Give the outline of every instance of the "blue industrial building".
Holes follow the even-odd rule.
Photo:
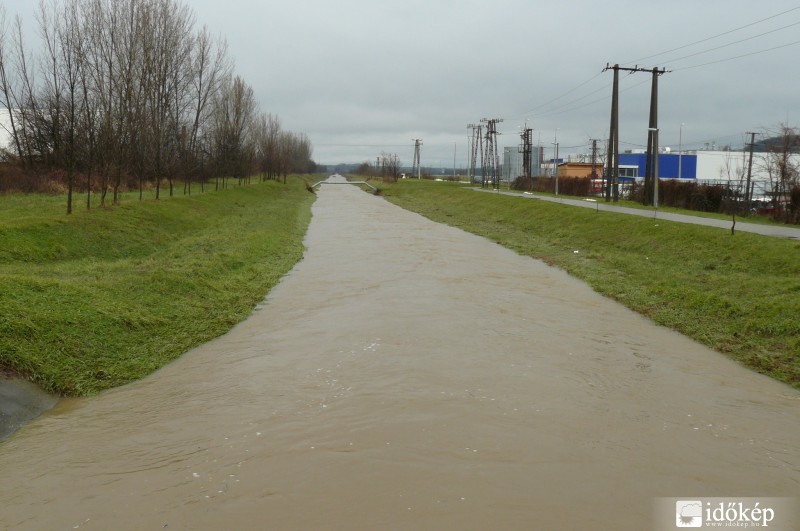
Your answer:
[[[659,178],[663,179],[668,178],[678,178],[695,180],[697,177],[697,154],[685,154],[661,153],[658,155],[659,169],[658,167]],[[619,153],[620,177],[632,177],[638,179],[643,179],[646,173],[647,153]]]

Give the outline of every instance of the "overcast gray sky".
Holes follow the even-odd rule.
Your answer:
[[[601,72],[607,63],[672,69],[659,79],[659,121],[661,145],[699,148],[706,144],[742,146],[744,131],[758,131],[800,121],[800,2],[780,0],[675,0],[657,3],[646,0],[492,0],[291,0],[282,2],[251,0],[185,0],[195,11],[197,24],[226,37],[239,74],[253,86],[262,110],[278,115],[286,129],[307,134],[314,145],[314,159],[321,163],[373,161],[381,151],[396,153],[407,166],[413,159],[413,138],[423,138],[422,166],[453,166],[454,149],[458,166],[466,166],[468,125],[484,118],[501,118],[499,146],[518,145],[520,129],[526,122],[551,157],[556,136],[562,153],[588,152],[589,138],[606,139],[609,128],[612,72]],[[651,76],[645,72],[621,76],[620,113],[620,149],[636,149],[646,145]],[[34,0],[4,0],[9,15],[32,17]]]

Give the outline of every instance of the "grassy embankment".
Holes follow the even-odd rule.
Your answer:
[[[64,215],[64,197],[21,195],[0,197],[0,368],[14,371],[40,384],[46,390],[67,395],[89,395],[145,376],[199,344],[220,335],[242,320],[303,254],[302,240],[310,218],[312,198],[300,180],[293,179],[286,185],[274,182],[174,198],[127,200],[119,207],[86,211],[80,208],[71,216]]]
[[[501,195],[477,193],[449,183],[405,181],[395,185],[380,185],[387,199],[436,221],[443,222],[486,237],[520,253],[540,259],[584,280],[596,290],[647,316],[659,324],[672,328],[761,372],[800,388],[800,242],[738,232],[733,236],[726,230],[635,217]],[[626,323],[608,323],[614,327],[624,327]]]
[[[732,215],[727,213],[709,212],[667,206],[661,205],[656,209],[651,205],[644,205],[640,202],[631,200],[620,199],[615,203],[610,203],[611,205],[648,211],[652,212],[656,210],[659,212],[694,216],[699,217],[732,221]],[[746,216],[739,214],[735,216],[737,223],[748,223],[766,225],[783,226],[786,224],[782,221],[773,219],[765,215],[759,215],[753,214]],[[589,198],[582,196],[570,196],[561,194],[561,197],[577,200],[596,199],[602,202],[603,198]],[[503,189],[502,191],[516,194],[523,195],[523,191],[519,190],[511,190]],[[556,197],[555,193],[536,192],[536,195]]]

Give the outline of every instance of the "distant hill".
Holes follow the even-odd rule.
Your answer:
[[[780,152],[784,150],[787,143],[789,152],[794,153],[800,153],[800,135],[794,134],[787,137],[779,136],[772,137],[757,141],[754,145],[754,152],[764,153],[765,152]]]

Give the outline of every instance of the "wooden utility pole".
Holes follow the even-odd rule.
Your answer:
[[[605,201],[610,202],[612,195],[612,187],[614,202],[618,202],[618,173],[619,169],[618,146],[618,104],[619,82],[619,74],[620,66],[616,64],[610,68],[614,71],[609,139],[608,139],[607,168],[605,172],[606,185],[605,190]],[[605,71],[611,67],[607,64]]]
[[[754,146],[754,138],[757,133],[753,132],[747,132],[751,137],[749,152],[749,156],[748,169],[746,181],[746,188],[745,192],[746,198],[746,206],[745,215],[749,215],[750,210],[751,196],[751,179],[752,165]]]
[[[647,160],[646,164],[645,187],[643,201],[644,204],[651,204],[657,207],[658,199],[658,153],[659,149],[658,142],[659,133],[658,124],[658,76],[666,72],[665,68],[660,69],[656,67],[651,70],[652,76],[651,96],[648,135]]]
[[[651,92],[650,122],[648,137],[648,155],[645,182],[645,195],[646,201],[655,199],[652,194],[654,180],[653,176],[658,160],[650,157],[657,157],[657,140],[658,136],[657,115],[657,77],[667,71],[656,67],[651,69],[636,67],[620,67],[617,63],[613,67],[607,64],[603,71],[614,70],[614,79],[612,91],[612,102],[607,167],[607,176],[606,201],[610,201],[613,185],[613,194],[614,202],[618,202],[619,194],[619,162],[618,105],[619,83],[619,71],[638,72],[652,72],[653,78],[653,84]]]

